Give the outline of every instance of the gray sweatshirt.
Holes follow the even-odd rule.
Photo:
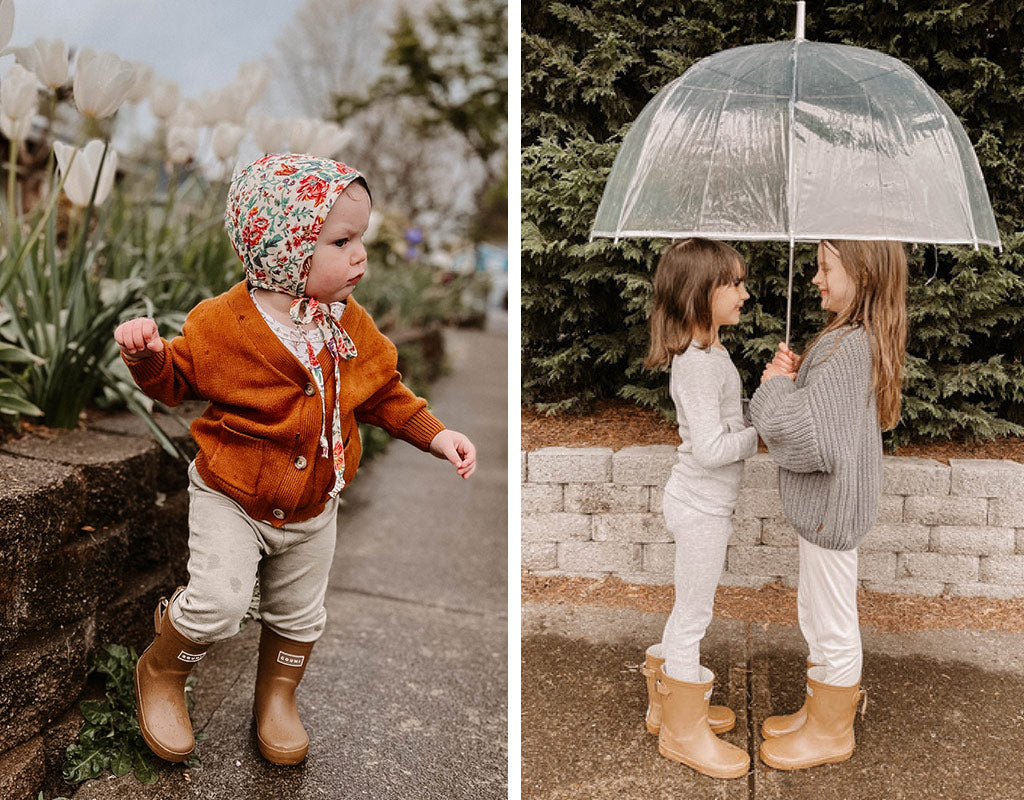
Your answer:
[[[681,442],[678,448],[678,459],[665,488],[666,494],[704,513],[721,516],[731,516],[737,500],[744,459],[754,454],[757,447],[757,432],[743,422],[740,377],[726,350],[720,347],[700,348],[692,344],[683,353],[674,357],[671,365],[670,392],[676,408]]]
[[[760,385],[750,403],[751,419],[780,469],[780,494],[785,515],[803,538],[824,548],[840,551],[854,549],[876,520],[882,481],[882,443],[872,382],[872,354],[867,332],[860,327],[843,327],[822,337],[802,361],[795,382],[786,377],[775,377]]]

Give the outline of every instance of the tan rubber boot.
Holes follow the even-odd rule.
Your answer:
[[[805,701],[797,711],[791,714],[771,716],[763,721],[761,728],[764,738],[776,738],[794,732],[804,725],[806,721],[806,694]],[[816,666],[821,666],[814,663],[808,658],[806,664],[807,671]]]
[[[853,726],[858,704],[866,697],[859,683],[851,686],[835,686],[818,681],[825,668],[815,667],[808,671],[806,707],[807,719],[805,724],[795,732],[764,741],[760,749],[760,758],[769,766],[782,770],[804,769],[822,764],[842,762],[852,755],[855,743]]]
[[[645,721],[648,732],[655,735],[659,734],[661,722],[661,698],[656,689],[657,674],[666,660],[661,655],[661,643],[650,646],[645,652],[645,663],[641,670],[646,679],[648,698],[648,705]],[[732,730],[735,726],[735,714],[729,707],[717,705],[709,705],[708,716],[709,725],[714,733],[723,733]]]
[[[260,637],[258,667],[254,700],[254,714],[256,721],[258,746],[261,753],[268,761],[280,765],[292,765],[300,763],[308,753],[308,737],[299,717],[295,697],[295,690],[303,676],[314,642],[299,642],[280,636],[264,625]]]
[[[170,601],[162,597],[154,613],[155,638],[139,659],[134,672],[137,711],[141,734],[149,748],[160,758],[174,762],[183,762],[194,749],[194,736],[185,701],[185,682],[194,665],[203,658],[211,643],[196,643],[175,628],[169,614]],[[175,596],[185,588],[178,587]]]
[[[706,668],[701,666],[702,682],[690,683],[674,680],[659,669],[656,688],[662,699],[662,717],[659,738],[659,753],[663,756],[691,767],[702,774],[720,778],[736,778],[747,774],[749,767],[749,757],[746,751],[718,738],[709,727],[707,713],[715,675]]]

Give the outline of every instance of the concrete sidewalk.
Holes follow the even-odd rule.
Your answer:
[[[159,784],[144,787],[132,777],[91,781],[75,791],[74,800],[200,798],[217,799],[404,798],[419,800],[487,800],[507,797],[507,325],[503,314],[484,331],[448,330],[445,337],[452,371],[431,390],[431,407],[446,424],[467,434],[478,448],[478,470],[468,482],[460,480],[451,466],[398,441],[366,468],[346,492],[327,600],[328,628],[314,650],[298,694],[299,708],[312,742],[306,763],[295,767],[274,767],[257,754],[251,711],[259,625],[214,646],[196,669],[194,724],[209,736],[199,747],[201,768],[161,763]]]
[[[657,755],[657,739],[645,731],[646,688],[639,670],[646,646],[660,640],[665,614],[606,608],[529,604],[523,608],[522,677],[522,797],[540,800],[569,798],[727,800],[762,798],[777,800],[1017,800],[1024,796],[1024,635],[1004,633],[944,630],[906,633],[863,632],[865,659],[863,683],[869,694],[866,715],[856,723],[857,748],[849,761],[792,773],[768,769],[757,757],[760,723],[767,715],[795,710],[802,702],[805,649],[798,628],[715,618],[702,645],[704,663],[717,674],[714,702],[729,704],[737,714],[737,727],[723,738],[751,752],[753,767],[745,778],[717,781]]]

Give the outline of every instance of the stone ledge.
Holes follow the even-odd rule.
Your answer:
[[[950,467],[931,459],[884,456],[883,490],[877,522],[861,543],[860,583],[867,588],[913,594],[983,596],[988,589],[993,597],[1024,596],[1024,465],[1009,461],[954,459]],[[660,518],[662,487],[676,458],[674,446],[631,446],[612,454],[609,448],[549,448],[522,454],[523,506],[523,568],[535,563],[549,575],[613,575],[649,583],[671,576],[675,547]],[[777,469],[768,454],[757,454],[746,462],[722,584],[752,586],[780,578],[789,585],[795,581],[797,535],[784,516],[778,494]],[[642,505],[643,491],[650,493],[646,509]]]
[[[80,720],[74,711],[84,686],[88,653],[108,640],[143,647],[152,635],[152,609],[157,597],[185,580],[187,552],[187,493],[180,487],[185,485],[185,465],[166,454],[141,422],[128,414],[103,419],[100,430],[84,429],[23,436],[0,447],[0,645],[0,797],[35,796],[44,785],[56,785],[65,747],[75,736]],[[34,769],[24,771],[25,756]]]

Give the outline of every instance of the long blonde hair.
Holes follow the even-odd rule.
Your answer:
[[[844,326],[863,326],[868,334],[872,351],[872,387],[875,392],[879,423],[884,431],[894,428],[899,421],[904,377],[907,328],[906,295],[908,278],[906,254],[902,243],[890,241],[864,241],[828,240],[822,242],[836,251],[844,269],[855,287],[854,298],[841,313],[829,312],[824,329],[815,338],[808,350],[826,333]]]
[[[712,326],[711,295],[714,289],[745,278],[746,267],[742,256],[732,247],[721,242],[699,238],[689,238],[668,246],[662,253],[654,275],[652,309],[650,319],[650,347],[643,367],[650,369],[661,369],[669,366],[673,356],[680,354],[690,345],[695,331],[710,331]]]

